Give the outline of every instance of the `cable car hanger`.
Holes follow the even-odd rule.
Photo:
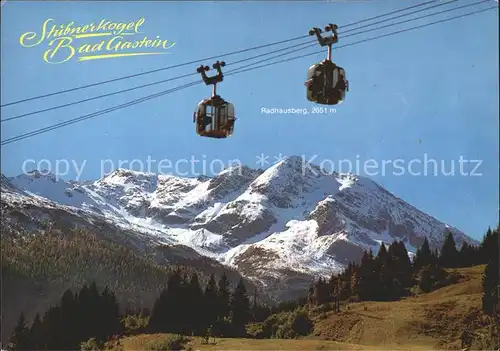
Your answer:
[[[233,134],[235,118],[234,109],[234,105],[226,101],[219,96],[216,89],[218,83],[222,82],[224,76],[221,68],[225,66],[225,61],[218,61],[212,65],[217,71],[216,75],[209,77],[206,73],[211,68],[201,65],[196,71],[201,74],[202,78],[206,85],[213,85],[212,94],[210,98],[202,100],[197,106],[196,110],[193,115],[193,122],[196,123],[196,131],[198,135],[206,137],[217,138],[225,138]]]
[[[223,81],[224,76],[222,72],[221,67],[225,67],[225,62],[223,61],[217,61],[217,62],[213,64],[213,68],[217,70],[217,74],[209,78],[206,74],[206,72],[210,70],[209,66],[205,66],[201,65],[197,70],[197,72],[201,74],[202,78],[206,85],[213,85],[212,96],[212,97],[216,96],[216,84]]]
[[[338,43],[338,31],[337,33],[338,26],[334,24],[328,24],[325,28],[325,32],[332,32],[332,35],[324,37],[321,36],[322,31],[321,29],[316,27],[312,28],[309,32],[309,35],[316,35],[318,41],[321,46],[328,46],[328,53],[327,60],[331,62],[332,46],[332,45]]]

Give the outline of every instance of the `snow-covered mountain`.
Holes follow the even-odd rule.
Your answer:
[[[136,247],[158,243],[177,244],[188,246],[198,253],[235,268],[246,276],[276,289],[303,289],[312,276],[332,273],[350,261],[359,259],[363,250],[372,249],[376,254],[381,242],[389,244],[396,239],[404,241],[409,252],[413,253],[426,236],[434,247],[441,246],[446,230],[452,231],[458,246],[464,241],[474,244],[478,244],[457,229],[443,223],[411,206],[369,179],[351,174],[325,173],[315,166],[304,170],[302,157],[287,157],[265,171],[242,166],[230,167],[214,177],[186,178],[169,175],[159,175],[119,169],[94,182],[69,182],[36,171],[8,179],[2,175],[2,212],[11,222],[26,227],[27,217],[52,221],[65,220],[69,225],[92,226],[105,223],[109,235],[126,236],[126,242]]]

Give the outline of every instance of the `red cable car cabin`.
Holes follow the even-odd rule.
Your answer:
[[[216,95],[210,98],[202,100],[198,105],[194,114],[194,121],[196,124],[196,131],[198,135],[207,137],[218,138],[225,138],[233,134],[235,117],[234,105],[223,100],[220,96]]]

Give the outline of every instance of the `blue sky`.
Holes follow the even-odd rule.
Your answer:
[[[25,160],[49,160],[53,172],[57,161],[65,159],[80,165],[85,162],[81,179],[97,179],[101,174],[101,163],[107,160],[117,166],[119,161],[170,160],[174,164],[178,159],[221,160],[226,163],[236,159],[257,169],[256,157],[262,153],[272,158],[279,154],[304,156],[328,168],[345,159],[362,164],[371,158],[379,165],[400,159],[407,168],[403,175],[389,165],[386,170],[369,168],[372,178],[405,201],[479,239],[487,227],[498,224],[498,142],[498,14],[495,10],[333,51],[333,60],[346,70],[351,87],[344,103],[336,107],[336,114],[262,114],[261,108],[311,108],[316,106],[305,99],[304,83],[308,66],[325,58],[323,53],[225,78],[218,90],[222,97],[235,104],[237,117],[234,136],[225,140],[214,140],[197,136],[192,121],[192,114],[197,103],[210,95],[210,87],[199,85],[60,129],[4,146],[1,151],[1,172],[10,177],[20,173]],[[8,0],[2,7],[1,88],[2,104],[29,97],[141,72],[307,34],[309,28],[333,22],[339,25],[340,45],[494,5],[494,1],[398,26],[342,39],[342,25],[418,3],[414,1],[340,2],[34,2]],[[61,64],[48,64],[41,58],[48,47],[46,42],[31,48],[21,47],[19,39],[24,32],[39,32],[44,21],[52,17],[57,24],[73,21],[79,26],[105,19],[115,22],[135,21],[142,17],[146,20],[137,39],[162,37],[176,43],[167,55],[138,56],[79,62],[73,59]],[[195,76],[16,120],[2,123],[1,140],[145,96],[195,80]],[[192,65],[3,108],[2,119],[37,110],[193,72],[201,63],[210,65],[214,62],[201,62]],[[455,175],[414,175],[423,171],[424,156],[444,163],[447,173],[455,163]],[[224,58],[226,63],[294,44],[291,43]],[[464,163],[463,175],[459,174],[459,158],[483,161],[471,176],[476,163]],[[460,1],[431,11],[439,11],[473,2]],[[64,179],[75,179],[77,173],[72,166]],[[317,47],[285,57],[317,51]],[[96,38],[80,40],[96,43]],[[410,175],[408,165],[415,160]],[[140,162],[130,168],[140,170]],[[204,170],[197,166],[195,174]],[[185,165],[181,172],[190,171]]]

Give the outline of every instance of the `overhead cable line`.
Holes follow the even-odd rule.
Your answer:
[[[378,27],[377,28],[365,30],[345,35],[342,37],[344,38],[365,33],[370,32],[374,30],[378,30],[402,24],[407,23],[425,18],[461,9],[477,5],[483,3],[492,1],[490,0],[483,0],[470,4],[460,6],[445,10],[436,12],[405,20]],[[459,0],[453,0],[449,2],[454,2]]]
[[[438,4],[421,9],[389,18],[385,19],[381,21],[374,22],[357,28],[353,28],[345,31],[339,31],[339,33],[338,34],[343,36],[344,38],[343,34],[347,33],[378,24],[385,23],[385,22],[400,18],[431,9],[443,6],[459,1],[460,0],[450,0],[452,1],[442,2],[438,3]]]
[[[211,60],[234,55],[250,51],[264,48],[297,40],[309,37],[308,35],[304,35],[253,47],[223,54],[204,58],[170,66],[163,67],[156,69],[120,77],[72,88],[36,96],[15,101],[0,105],[0,107],[5,107],[25,102],[75,91],[87,88],[110,83],[122,80],[136,77],[185,66],[197,63],[204,61]],[[428,4],[435,1],[428,1],[423,3],[418,4],[407,7],[369,18],[358,21],[341,26],[342,27],[346,27],[354,25],[403,11]]]
[[[333,50],[337,50],[342,48],[367,42],[409,31],[452,20],[487,11],[497,8],[499,6],[494,6],[485,9],[479,10],[465,14],[452,17],[445,19],[427,23],[422,25],[416,26],[385,34],[370,38],[364,39],[350,43],[344,44],[331,49]],[[227,72],[225,75],[229,75],[242,72],[250,71],[259,68],[261,68],[280,63],[288,62],[294,60],[318,54],[325,52],[322,50],[301,55],[262,65],[257,66],[240,71],[240,69],[262,62],[270,60],[274,58],[278,58],[279,56],[271,57]],[[447,10],[421,16],[409,20],[393,23],[392,24],[372,29],[372,30],[376,30],[412,21],[455,10],[471,6],[490,1],[491,0],[483,0],[473,4],[470,4]],[[364,31],[359,33],[353,33],[346,36],[350,36],[364,33]]]
[[[472,12],[436,21],[413,27],[408,28],[374,37],[361,40],[352,43],[344,44],[331,49],[335,50],[359,44],[375,40],[410,31],[453,20],[484,12],[495,9],[498,9],[498,6],[495,6],[487,8],[481,10],[477,10]],[[324,50],[321,50],[286,59],[257,66],[248,68],[242,70],[236,69],[225,74],[226,76],[228,75],[237,74],[274,65],[291,61],[302,58],[319,54],[324,54]]]
[[[0,122],[5,122],[25,117],[32,115],[50,111],[82,103],[131,91],[147,87],[195,75],[198,73],[190,73],[188,74],[161,80],[146,84],[117,91],[68,103],[48,108],[27,113],[3,119]],[[393,23],[363,31],[353,33],[344,36],[344,38],[398,25],[444,13],[476,5],[482,3],[490,1],[491,0],[483,0],[478,2],[461,6],[450,9],[421,16],[398,22]],[[283,54],[284,55],[303,50],[316,45],[316,41],[312,40],[288,47],[282,48],[229,63],[228,65],[232,65],[269,55],[275,53],[293,49],[290,51]],[[281,55],[264,59],[248,65],[244,67],[271,60],[282,55]],[[460,0],[451,0],[451,1],[423,9],[426,10],[458,1]],[[411,15],[422,10],[418,10],[404,15]],[[390,20],[404,16],[402,15],[388,19]],[[378,25],[379,22],[373,23]],[[364,27],[354,29],[357,30]],[[304,46],[309,43],[311,45]],[[347,31],[343,33],[350,32],[351,31]]]
[[[147,87],[180,79],[199,74],[196,72],[161,80],[129,88],[84,99],[43,109],[30,112],[0,120],[1,123],[37,114],[75,105],[106,97]],[[226,65],[232,65],[251,60],[278,52],[282,52],[291,49],[291,51],[280,54],[281,55],[285,55],[305,49],[316,45],[315,40],[311,41],[310,40],[290,47],[287,47],[260,54],[247,58],[232,62]],[[258,64],[263,61],[257,61]],[[307,44],[309,45],[302,47]]]
[[[354,25],[355,25],[369,21],[387,16],[393,14],[398,13],[414,8],[426,5],[435,2],[435,0],[431,0],[426,2],[414,5],[404,8],[393,11],[383,14],[368,18],[361,20],[345,25],[339,26],[342,28],[348,27]]]
[[[36,135],[45,133],[69,125],[89,119],[96,117],[103,114],[127,107],[158,97],[199,84],[203,82],[202,80],[198,80],[173,88],[157,93],[122,104],[111,107],[103,110],[88,114],[63,122],[58,123],[54,125],[38,129],[34,131],[22,134],[18,136],[7,139],[0,144],[2,145],[10,144],[10,143],[28,138]]]
[[[447,19],[431,22],[426,24],[397,31],[375,37],[364,39],[350,43],[340,45],[332,49],[334,50],[366,42],[412,30],[447,21],[452,19],[456,19],[496,8],[498,7],[496,6],[463,15],[454,16]],[[434,13],[421,16],[407,20],[390,24],[372,29],[369,31],[377,30],[389,27],[435,15],[444,13],[490,1],[491,0],[483,0],[476,3],[462,6]],[[290,58],[278,61],[273,63],[262,65],[241,71],[242,72],[264,67],[278,63],[287,62],[297,59],[325,52],[321,50]],[[240,69],[255,65],[256,64],[274,59],[280,57],[281,55],[267,58],[238,68],[234,70],[229,71],[224,75],[239,73]],[[353,33],[345,36],[347,37],[359,34],[365,33],[365,31],[357,33]],[[459,0],[452,0],[457,1]]]
[[[6,145],[18,141],[72,124],[123,108],[127,107],[161,96],[196,85],[204,81],[199,80],[174,88],[122,104],[114,106],[104,110],[96,112],[43,128],[14,137],[2,141],[1,145]],[[342,45],[335,48],[338,49],[363,43],[406,32],[457,19],[499,8],[498,6],[494,6],[488,8],[444,19],[405,29],[375,37],[365,39],[355,42]],[[301,58],[325,52],[322,50],[279,61],[244,69],[236,69],[225,74],[225,76],[243,73],[249,71],[262,68],[281,63],[287,62]]]
[[[1,105],[0,107],[4,107],[38,99],[75,91],[87,88],[123,80],[167,70],[181,67],[198,63],[204,61],[220,58],[259,49],[292,41],[308,37],[308,35],[292,38],[285,40],[257,46],[232,52],[191,61],[175,65],[160,68],[139,73],[116,78],[68,89],[45,94],[19,100]]]

